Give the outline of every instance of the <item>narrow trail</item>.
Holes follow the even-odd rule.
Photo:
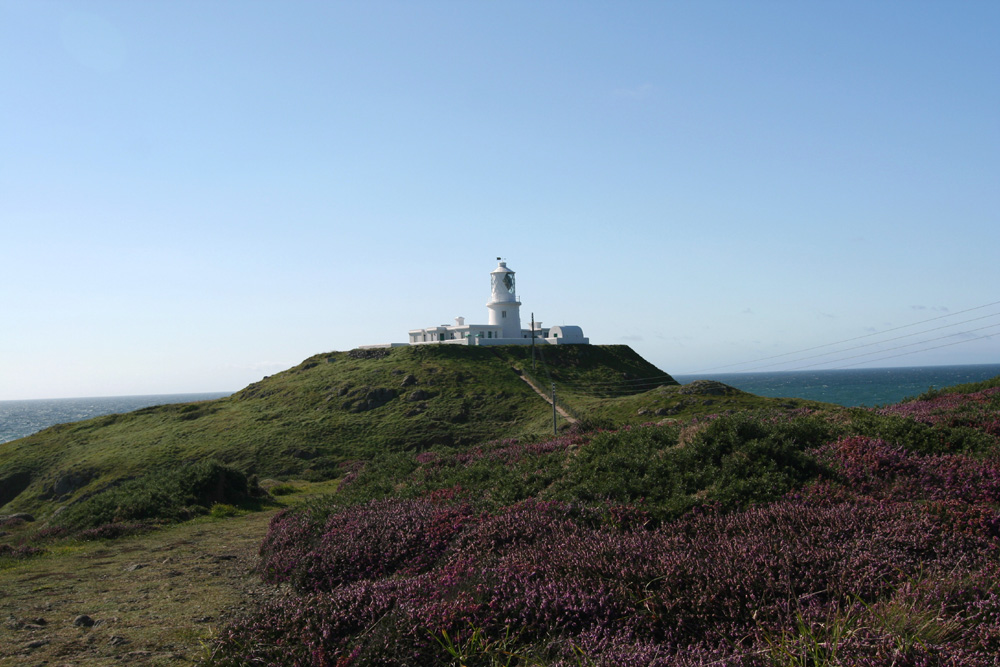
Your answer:
[[[527,376],[522,373],[519,373],[519,377],[527,384],[551,406],[552,402],[551,396],[545,392],[530,380]],[[557,403],[555,407],[557,413],[567,420],[571,424],[575,424],[578,420],[570,415],[560,406]]]

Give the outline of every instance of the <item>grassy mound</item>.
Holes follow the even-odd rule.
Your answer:
[[[386,451],[413,451],[435,446],[464,446],[499,437],[538,434],[551,430],[551,409],[521,377],[530,372],[530,349],[445,346],[393,348],[319,354],[293,368],[253,384],[229,397],[207,402],[160,406],[53,427],[24,439],[0,445],[0,507],[5,511],[35,511],[89,496],[113,483],[185,462],[214,459],[247,473],[276,478],[328,479],[340,476],[345,462],[367,459]],[[557,374],[562,382],[619,379],[623,390],[640,391],[627,381],[632,376],[657,376],[665,383],[673,380],[623,346],[563,346],[548,350],[535,372]]]

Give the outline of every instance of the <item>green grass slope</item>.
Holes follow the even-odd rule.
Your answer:
[[[551,430],[551,409],[521,377],[532,377],[537,384],[555,383],[561,396],[579,412],[593,409],[595,399],[580,388],[598,388],[614,402],[639,394],[655,385],[676,385],[670,377],[625,346],[561,346],[537,350],[533,366],[529,347],[420,346],[330,353],[313,356],[297,366],[256,383],[231,396],[207,402],[160,406],[53,427],[29,437],[0,446],[0,512],[40,511],[93,494],[121,481],[193,461],[216,459],[246,472],[264,477],[322,479],[340,476],[343,463],[390,451],[418,450],[433,446],[462,446],[502,437],[539,435]]]

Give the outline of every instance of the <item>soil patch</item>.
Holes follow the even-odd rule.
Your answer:
[[[0,572],[0,665],[39,666],[136,664],[149,665],[190,665],[206,655],[202,643],[243,607],[272,592],[254,573],[258,548],[275,510],[218,520],[202,520],[170,527],[141,537],[54,547],[51,553]]]

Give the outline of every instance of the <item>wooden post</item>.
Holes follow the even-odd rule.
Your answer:
[[[552,394],[551,394],[553,413],[553,435],[556,436],[557,434],[557,420],[556,397],[555,384],[552,382],[551,389]]]
[[[532,367],[533,373],[535,370],[535,324],[533,312],[531,314],[531,343],[532,363]]]

